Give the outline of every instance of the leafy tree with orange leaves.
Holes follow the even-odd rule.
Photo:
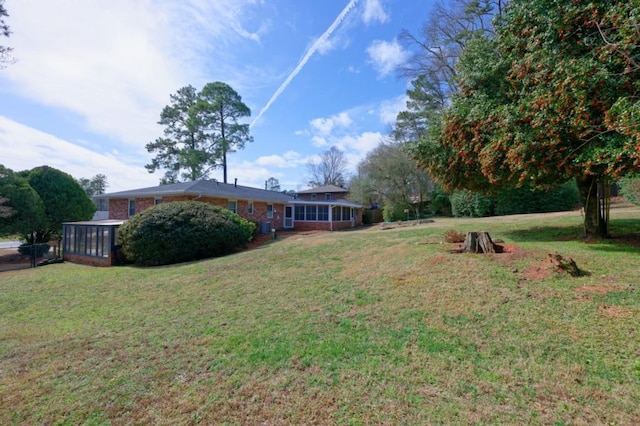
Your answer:
[[[465,188],[474,190],[529,185],[535,188],[548,188],[576,178],[584,210],[584,230],[587,235],[608,236],[608,204],[607,189],[611,181],[640,169],[640,132],[639,125],[640,65],[639,8],[637,0],[585,2],[569,0],[513,0],[495,23],[496,36],[482,35],[468,42],[457,64],[457,81],[459,90],[446,112],[441,126],[435,126],[414,146],[418,160],[448,189]]]

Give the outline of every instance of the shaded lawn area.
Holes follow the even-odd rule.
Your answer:
[[[579,213],[484,219],[436,219],[433,223],[382,231],[375,227],[356,231],[284,236],[259,247],[221,258],[156,268],[95,268],[68,263],[0,274],[0,424],[444,424],[495,423],[566,424],[640,424],[640,249],[621,240],[591,241],[568,237],[580,223]],[[461,231],[485,230],[519,250],[497,255],[451,254],[442,234],[451,227]],[[533,266],[542,267],[547,254],[555,252],[571,257],[589,274],[578,278],[552,273],[532,276],[526,272]],[[614,211],[612,228],[640,229],[640,216],[633,210]]]

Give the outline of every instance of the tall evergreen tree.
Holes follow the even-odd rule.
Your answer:
[[[199,110],[203,112],[203,123],[208,137],[215,149],[216,155],[220,159],[223,170],[223,181],[227,184],[227,154],[244,148],[245,144],[253,140],[249,132],[249,124],[239,123],[240,119],[251,116],[251,110],[243,103],[239,94],[226,83],[216,82],[206,84],[199,95],[200,99]]]
[[[159,124],[165,126],[164,136],[146,145],[147,152],[157,154],[146,167],[150,173],[162,168],[166,171],[161,183],[171,183],[181,181],[190,181],[207,178],[216,167],[223,167],[224,182],[227,183],[227,154],[237,149],[242,149],[246,143],[252,141],[248,124],[239,124],[239,119],[250,116],[250,110],[242,102],[240,97],[231,87],[224,83],[217,82],[208,84],[199,92],[192,86],[183,87],[170,96],[171,104],[164,107]]]

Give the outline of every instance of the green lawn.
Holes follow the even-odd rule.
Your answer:
[[[220,258],[159,268],[96,268],[66,263],[0,274],[0,424],[112,425],[135,424],[640,424],[640,208],[613,210],[612,234],[632,236],[601,241],[579,239],[581,219],[579,212],[486,219],[436,219],[433,223],[387,230],[369,228],[355,231],[286,236],[255,249]],[[442,235],[448,230],[484,230],[520,250],[500,255],[452,254]],[[586,274],[578,278],[557,274],[535,279],[529,272],[543,267],[547,254],[556,252],[574,259]]]

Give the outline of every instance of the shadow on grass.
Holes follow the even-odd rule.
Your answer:
[[[517,242],[542,242],[559,241],[584,240],[582,228],[575,226],[535,226],[530,228],[502,231],[501,234],[505,235]]]
[[[589,249],[607,252],[637,252],[640,248],[640,218],[636,219],[612,219],[609,224],[610,238],[585,237],[582,226],[535,226],[530,228],[505,231],[502,233],[516,242],[550,242],[575,241],[582,242],[589,247]]]

